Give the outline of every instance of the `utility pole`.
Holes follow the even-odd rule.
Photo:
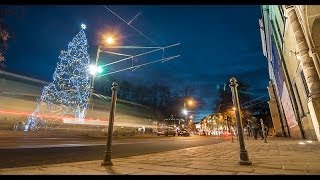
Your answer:
[[[93,107],[94,105],[92,97],[93,92],[94,88],[94,84],[95,78],[96,75],[93,75],[92,78],[91,88],[89,100],[91,102],[88,104],[91,104],[91,109],[93,112]],[[95,63],[96,68],[97,67],[99,56],[101,51],[100,47],[98,47],[97,52]]]

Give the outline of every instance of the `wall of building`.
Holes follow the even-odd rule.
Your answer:
[[[300,62],[297,58],[298,55],[297,44],[295,39],[293,30],[291,25],[287,22],[286,30],[284,36],[283,51],[283,55],[288,71],[289,77],[288,77],[294,87],[293,88],[293,93],[297,102],[298,110],[297,112],[299,117],[302,124],[303,130],[307,139],[316,139],[309,110],[307,105],[308,101],[307,93],[301,77],[301,72],[302,70]],[[292,133],[296,135],[292,137],[301,137],[299,128],[292,128]]]
[[[263,11],[264,29],[266,36],[267,47],[268,56],[267,56],[269,68],[269,74],[272,81],[278,103],[279,112],[283,123],[285,135],[286,136],[290,137],[290,127],[292,127],[296,124],[296,120],[294,112],[294,108],[291,100],[292,98],[290,91],[290,85],[288,85],[286,68],[283,62],[283,58],[282,54],[283,48],[283,36],[285,29],[285,19],[281,17],[283,13],[278,6],[270,5],[263,5]]]
[[[270,82],[268,87],[268,91],[270,99],[268,102],[269,107],[271,116],[274,129],[275,133],[275,135],[279,137],[283,136],[282,127],[281,123],[280,116],[277,103],[275,97],[273,88],[271,82]]]
[[[297,109],[297,105],[296,98],[293,91],[292,85],[292,81],[291,77],[294,75],[297,64],[296,62],[284,56],[289,53],[287,52],[288,48],[284,45],[287,43],[291,45],[293,42],[288,42],[286,38],[288,30],[288,24],[286,19],[284,16],[284,10],[282,6],[276,5],[272,5],[274,15],[272,19],[272,25],[273,33],[277,35],[274,36],[274,41],[277,46],[277,51],[276,51],[279,64],[281,68],[281,73],[283,74],[283,78],[282,93],[278,95],[280,97],[286,119],[290,133],[291,138],[302,138],[301,130],[299,126],[300,117],[297,114],[298,110]],[[294,40],[293,36],[290,40]]]
[[[305,33],[307,43],[309,47],[309,54],[313,61],[318,77],[320,76],[320,6],[318,5],[305,5],[307,6],[302,6],[300,7],[304,7],[302,12],[301,14],[303,21],[303,29]],[[314,126],[316,135],[318,140],[320,141],[320,92],[318,92],[317,95],[313,95],[313,97],[311,103],[309,100],[308,107],[312,107],[313,108],[309,108],[313,126]],[[320,91],[320,86],[319,89]]]
[[[302,138],[304,134],[306,139],[317,139],[315,124],[319,124],[319,120],[317,118],[317,111],[320,115],[320,110],[317,106],[317,93],[320,89],[313,88],[319,86],[316,84],[312,85],[310,79],[301,76],[310,76],[311,71],[305,71],[309,66],[300,62],[298,52],[302,52],[305,56],[305,50],[300,48],[305,48],[305,44],[297,44],[297,35],[299,35],[298,41],[302,41],[300,34],[293,30],[293,27],[302,24],[302,29],[304,30],[304,34],[310,47],[313,42],[315,37],[310,29],[315,29],[309,25],[314,23],[319,16],[320,18],[320,6],[294,6],[263,5],[262,7],[263,31],[264,35],[263,44],[263,53],[266,57],[268,61],[269,76],[274,84],[274,89],[276,97],[280,103],[280,107],[276,107],[273,98],[271,95],[269,105],[271,110],[276,115],[275,107],[278,108],[279,116],[274,115],[273,117],[273,121],[277,121],[280,116],[279,120],[283,119],[292,138]],[[298,17],[300,24],[290,22],[287,13],[287,9],[294,7],[298,13]],[[315,66],[314,68],[319,72],[319,64],[316,53],[308,53],[313,58]],[[309,92],[311,87],[314,93],[314,94],[311,102]],[[313,71],[312,77],[318,84],[318,78]],[[317,50],[316,46],[313,46],[314,52]],[[319,32],[320,30],[320,20],[319,22]],[[308,36],[310,36],[310,40],[308,42]],[[306,59],[303,59],[306,63]]]

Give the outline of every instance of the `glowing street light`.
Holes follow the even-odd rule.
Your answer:
[[[94,76],[101,73],[102,72],[102,68],[99,66],[97,66],[92,64],[90,65],[89,66],[89,73]]]
[[[102,72],[102,68],[99,66],[98,65],[99,58],[100,54],[102,51],[100,46],[98,46],[97,51],[97,53],[95,61],[95,65],[90,65],[89,68],[89,72],[92,76],[91,90],[90,94],[90,98],[89,98],[91,102],[92,106],[91,105],[92,109],[93,111],[93,103],[92,96],[94,88],[94,84],[96,75],[101,73]],[[106,43],[110,45],[114,43],[115,42],[113,38],[111,36],[106,39]],[[85,29],[86,27],[87,26],[83,24],[82,23],[81,28]]]
[[[186,101],[185,99],[183,103],[184,107],[183,113],[185,116],[185,124],[188,125],[189,124],[188,121],[188,116],[187,118],[188,113],[187,108],[187,104],[189,106],[193,106],[194,104],[194,103],[193,99],[187,99]],[[191,115],[190,118],[192,118]]]
[[[187,115],[188,113],[189,112],[185,109],[182,110],[182,111],[184,115]]]
[[[108,37],[106,40],[107,44],[109,44],[110,45],[114,43],[114,39],[112,37]]]
[[[190,116],[191,120],[193,117],[191,114]]]

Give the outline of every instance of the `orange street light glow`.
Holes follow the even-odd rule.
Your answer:
[[[108,37],[106,40],[107,43],[109,44],[113,44],[114,43],[114,39],[112,37]]]

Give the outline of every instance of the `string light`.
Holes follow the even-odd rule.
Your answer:
[[[84,30],[86,27],[83,23],[81,26],[81,30],[68,45],[68,51],[62,51],[59,57],[60,61],[57,66],[53,75],[53,82],[46,86],[45,85],[40,98],[37,101],[37,109],[28,117],[26,125],[24,129],[25,131],[36,130],[43,128],[49,119],[43,117],[58,116],[63,116],[67,115],[75,117],[78,124],[82,124],[85,117],[91,86],[91,80],[90,73],[88,69],[90,61],[89,55],[87,50],[88,46],[86,36]],[[45,116],[38,116],[40,115],[47,115]]]

